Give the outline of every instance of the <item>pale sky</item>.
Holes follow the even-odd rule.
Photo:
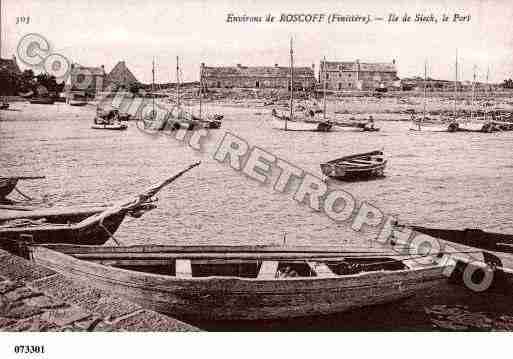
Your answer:
[[[243,1],[223,0],[196,1],[154,0],[0,0],[2,4],[2,57],[11,57],[21,37],[28,33],[39,33],[49,40],[53,50],[84,66],[97,66],[104,64],[108,72],[119,60],[123,60],[141,82],[151,82],[151,63],[154,56],[157,64],[157,82],[175,81],[175,58],[179,55],[184,81],[198,80],[200,62],[213,66],[244,64],[256,66],[288,65],[290,35],[294,38],[295,64],[305,66],[315,63],[317,70],[324,55],[328,61],[396,61],[400,77],[423,75],[425,60],[429,65],[429,75],[436,78],[453,79],[456,48],[459,54],[460,78],[471,81],[474,66],[476,66],[479,80],[484,81],[487,68],[490,67],[490,81],[497,82],[513,76],[513,0],[480,0],[430,0],[347,0],[311,2],[302,0]],[[356,14],[387,18],[390,13],[414,15],[421,12],[436,15],[457,13],[471,16],[471,22],[429,24],[373,22],[368,24],[354,23],[326,24],[241,23],[235,24],[225,22],[229,13],[239,16],[263,16],[270,13],[279,19],[281,13],[315,13],[351,15]],[[17,16],[30,16],[30,24],[16,25]]]

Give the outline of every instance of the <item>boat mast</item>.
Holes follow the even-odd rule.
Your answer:
[[[474,65],[473,70],[473,76],[472,89],[471,102],[470,117],[471,121],[472,121],[474,113],[473,114],[473,109],[475,102],[475,95],[476,77],[476,65]]]
[[[453,112],[454,120],[456,120],[457,112],[457,102],[456,104],[457,90],[458,72],[458,53],[456,48],[455,72],[454,93],[454,108]]]
[[[421,121],[425,119],[426,117],[426,110],[427,92],[427,83],[426,85],[427,77],[427,60],[425,60],[424,68],[424,72],[423,97],[424,95],[423,104],[423,118]]]
[[[179,85],[179,58],[177,55],[176,60],[176,92],[177,100],[176,98],[177,106],[180,106],[180,102]]]
[[[489,84],[489,67],[487,68],[486,81],[485,94],[484,99],[485,97],[484,110],[484,120],[487,121],[488,103],[487,104],[488,100]]]
[[[290,84],[290,120],[293,120],[293,41],[291,36],[290,43],[290,79],[291,77]],[[287,130],[287,120],[285,117],[285,130]]]
[[[153,58],[152,65],[152,88],[151,86],[152,92],[152,105],[153,111],[152,116],[155,116],[155,96],[154,92],[155,78],[155,58]]]
[[[326,73],[326,60],[324,56],[323,63],[323,74],[322,74],[324,82],[323,83],[323,98],[324,96],[323,102],[324,100],[323,109],[323,119],[326,120],[326,88],[327,84]]]
[[[199,87],[200,85],[199,96],[199,116],[201,119],[202,115],[202,96],[203,78],[203,65],[201,65],[200,70],[200,80]]]

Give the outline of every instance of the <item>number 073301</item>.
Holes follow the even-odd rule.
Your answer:
[[[44,345],[14,345],[14,346],[13,350],[15,354],[43,354],[45,353],[45,349]]]

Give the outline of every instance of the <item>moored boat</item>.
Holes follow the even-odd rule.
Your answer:
[[[301,120],[290,120],[290,118],[284,115],[278,115],[277,111],[274,108],[272,111],[272,124],[273,128],[281,130],[292,131],[306,131],[323,132],[327,132],[331,131],[332,127],[332,123],[327,121]]]
[[[125,130],[129,127],[125,124],[119,123],[96,123],[91,126],[92,129],[112,130]]]
[[[169,178],[149,188],[138,195],[122,200],[103,208],[77,207],[46,209],[29,211],[0,215],[0,238],[15,240],[28,240],[35,243],[59,243],[99,245],[105,243],[116,231],[127,214],[137,218],[145,212],[156,207],[152,198],[163,188],[200,163],[197,163]]]
[[[452,264],[435,256],[431,257],[421,256],[412,252],[406,256],[393,251],[378,251],[367,248],[354,249],[326,247],[236,246],[155,246],[103,247],[25,244],[20,252],[30,259],[67,277],[121,296],[146,308],[179,318],[205,321],[226,320],[262,320],[334,314],[367,306],[391,302],[414,295],[419,291],[435,287],[447,280],[443,272]]]
[[[365,153],[357,154],[346,156],[324,163],[320,165],[322,172],[325,176],[339,180],[352,180],[365,179],[384,176],[384,172],[387,162],[383,152],[381,151],[372,151]]]
[[[511,293],[513,289],[513,234],[504,234],[484,231],[480,229],[466,229],[462,230],[426,227],[421,226],[400,224],[395,223],[395,228],[408,228],[418,233],[450,243],[440,243],[432,248],[439,248],[443,251],[447,251],[447,244],[453,244],[465,246],[464,248],[470,247],[472,255],[466,255],[466,250],[460,250],[460,253],[456,252],[452,257],[454,264],[454,269],[451,273],[451,280],[464,284],[471,289],[478,292],[489,290],[497,290]]]
[[[289,115],[280,114],[273,108],[271,113],[272,117],[272,127],[275,129],[289,131],[304,131],[325,132],[329,132],[332,128],[333,124],[329,121],[324,120],[322,121],[314,119],[316,113],[314,109],[306,110],[302,111],[302,118],[298,118],[294,116],[294,69],[292,38],[290,41],[290,81],[289,85],[290,89],[290,100],[289,107],[290,111]],[[322,115],[325,117],[325,110]]]
[[[55,102],[53,98],[49,97],[37,97],[29,100],[30,103],[33,104],[44,104],[51,105]]]

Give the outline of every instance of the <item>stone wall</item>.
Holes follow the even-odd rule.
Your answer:
[[[145,309],[122,298],[111,295],[103,291],[88,287],[69,280],[63,276],[19,257],[14,256],[0,249],[0,331],[16,332],[23,331],[174,331],[195,331],[199,329],[170,317]]]

